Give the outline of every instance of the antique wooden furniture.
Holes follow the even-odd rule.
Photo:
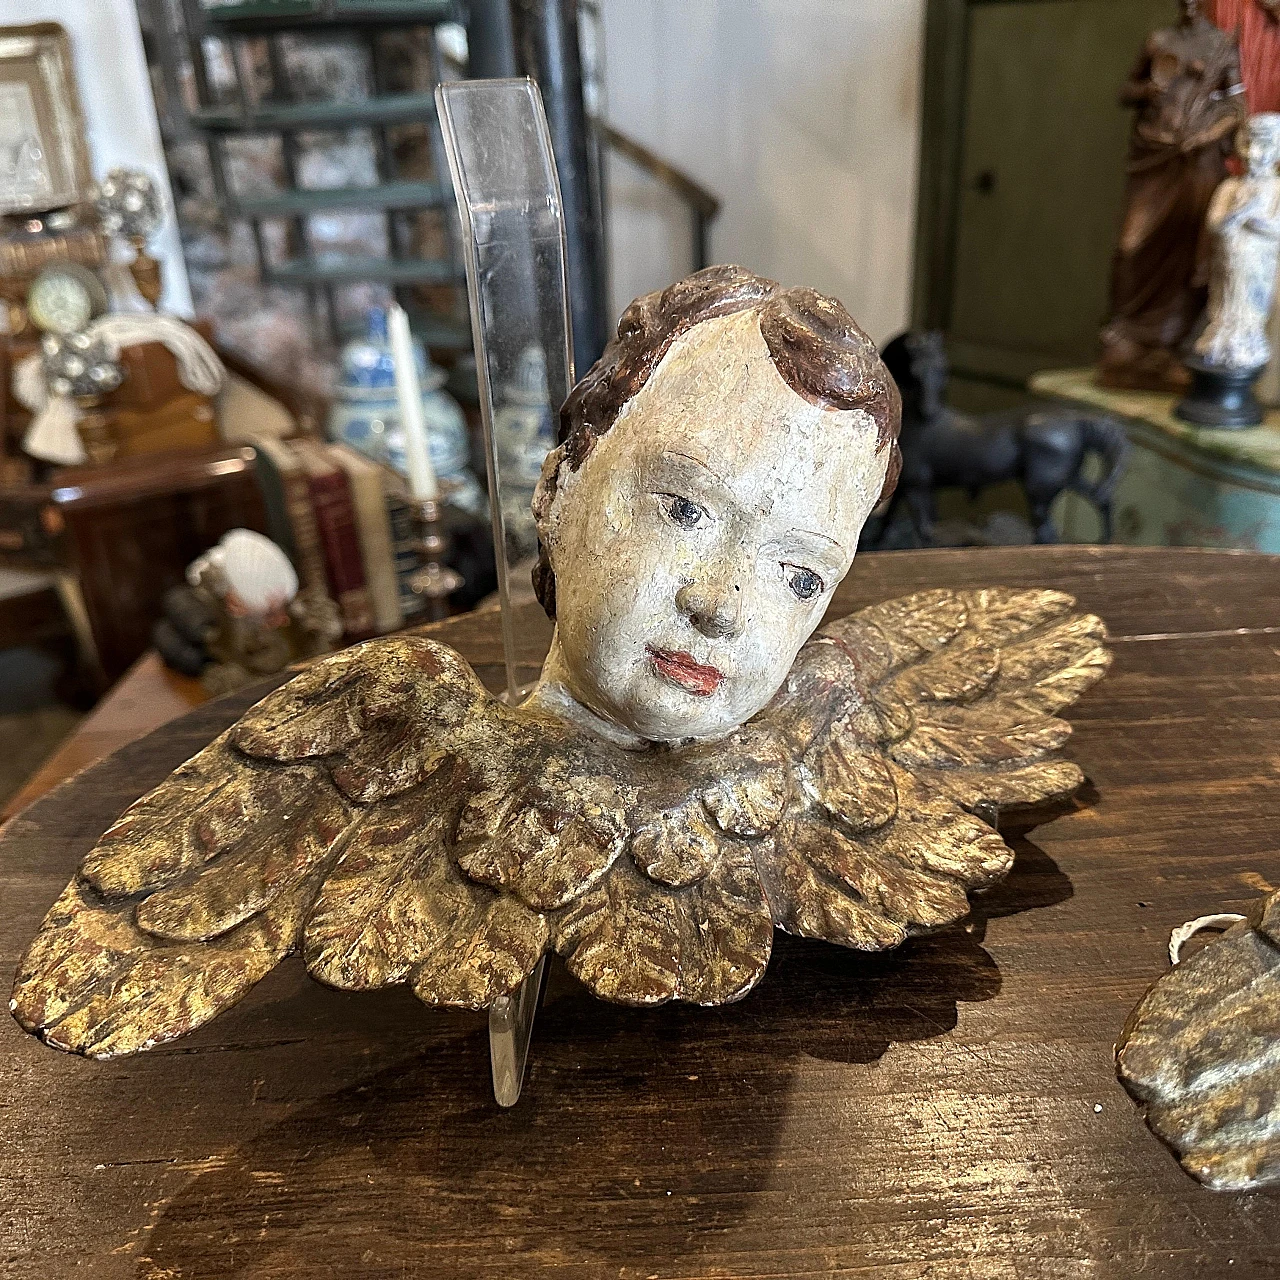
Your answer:
[[[0,1026],[0,1099],[7,1133],[0,1163],[9,1190],[0,1247],[13,1276],[300,1275],[619,1275],[983,1275],[1131,1277],[1145,1267],[1168,1277],[1267,1274],[1280,1248],[1280,1224],[1267,1197],[1211,1194],[1191,1181],[1153,1137],[1115,1079],[1111,1050],[1129,1009],[1165,967],[1169,928],[1207,910],[1242,910],[1280,877],[1274,849],[1280,798],[1267,762],[1277,737],[1280,559],[1214,551],[1043,547],[977,552],[904,552],[860,557],[832,607],[832,616],[915,589],[993,584],[1060,587],[1108,620],[1117,657],[1110,675],[1072,710],[1071,758],[1087,762],[1091,785],[1071,811],[1022,840],[1010,881],[980,898],[969,923],[876,959],[781,937],[762,986],[743,1003],[713,1011],[672,1006],[648,1013],[605,1006],[553,969],[520,1107],[499,1113],[488,1099],[487,1037],[480,1016],[424,1012],[407,990],[349,997],[315,986],[289,961],[234,1010],[178,1047],[108,1065],[52,1054],[11,1024]],[[178,720],[50,794],[7,827],[0,865],[0,950],[11,965],[74,865],[119,810],[235,719],[271,682]],[[498,614],[468,614],[428,630],[459,649],[494,690],[503,686]],[[542,662],[551,625],[530,605],[517,628],[528,679]]]
[[[247,447],[218,445],[206,449],[125,459],[107,468],[65,468],[41,485],[0,486],[0,551],[14,564],[58,570],[67,586],[71,613],[86,653],[94,655],[107,681],[117,678],[148,646],[164,591],[181,581],[187,564],[232,528],[241,526],[265,532],[266,520],[261,494],[254,478],[254,453]]]
[[[1232,430],[1196,427],[1173,416],[1176,397],[1165,393],[1110,389],[1097,386],[1091,368],[1047,371],[1032,377],[1030,390],[1103,410],[1121,419],[1134,447],[1114,495],[1115,540],[1128,544],[1221,547],[1280,552],[1280,411],[1270,411],[1261,426]],[[1080,541],[1096,539],[1096,522],[1077,500],[1062,510],[1063,536]]]

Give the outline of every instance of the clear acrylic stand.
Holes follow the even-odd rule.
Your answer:
[[[556,413],[574,381],[565,260],[565,234],[560,188],[540,92],[532,80],[447,81],[436,88],[436,101],[460,217],[485,445],[507,683],[506,700],[514,705],[522,699],[516,661],[500,451],[494,423],[512,390],[520,386],[521,360],[539,349],[545,359],[548,409]],[[489,1039],[495,1098],[501,1106],[513,1106],[519,1097],[546,963],[545,958],[519,989],[490,1007]]]

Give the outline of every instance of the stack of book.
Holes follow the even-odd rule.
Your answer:
[[[270,536],[285,550],[297,569],[302,589],[327,593],[338,606],[347,643],[397,630],[423,610],[423,602],[407,586],[420,562],[414,547],[417,537],[406,490],[400,477],[345,444],[327,443],[309,436],[287,439],[260,438],[252,442],[259,456],[257,469],[266,502]]]

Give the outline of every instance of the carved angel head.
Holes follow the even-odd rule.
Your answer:
[[[786,289],[734,266],[712,267],[631,304],[601,359],[571,393],[561,413],[561,443],[547,458],[535,503],[542,553],[534,584],[558,631],[544,678],[560,682],[570,697],[606,725],[644,741],[711,739],[726,735],[765,706],[784,680],[801,645],[820,623],[832,592],[849,569],[865,519],[897,481],[900,404],[897,389],[872,344],[839,302],[807,289]]]

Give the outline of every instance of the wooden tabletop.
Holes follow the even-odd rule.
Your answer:
[[[168,668],[154,649],[140,657],[0,811],[0,818],[10,818],[67,778],[133,741],[210,700],[199,680],[179,674]]]
[[[1111,674],[1068,713],[1077,730],[1067,748],[1091,779],[1074,810],[1016,840],[1017,862],[1007,883],[977,898],[970,922],[879,957],[780,936],[768,974],[747,1000],[728,1008],[632,1010],[600,1004],[555,968],[536,1028],[524,1098],[509,1112],[492,1103],[483,1016],[429,1011],[404,990],[345,995],[317,986],[287,961],[236,1007],[193,1036],[133,1059],[97,1064],[47,1050],[5,1018],[0,1033],[0,1271],[11,1277],[265,1277],[632,1278],[753,1277],[1249,1277],[1280,1274],[1280,1202],[1274,1194],[1212,1194],[1191,1181],[1152,1135],[1113,1076],[1112,1045],[1131,1007],[1165,967],[1169,929],[1200,913],[1236,910],[1280,881],[1280,558],[1230,552],[1066,547],[893,553],[859,559],[837,602],[841,611],[927,586],[1042,585],[1067,589],[1109,621],[1117,659]],[[11,821],[0,840],[0,958],[10,969],[74,866],[114,814],[232,720],[253,694],[212,702],[78,776]],[[500,686],[497,616],[457,618],[437,629]],[[550,632],[532,609],[518,631],[531,672]]]

